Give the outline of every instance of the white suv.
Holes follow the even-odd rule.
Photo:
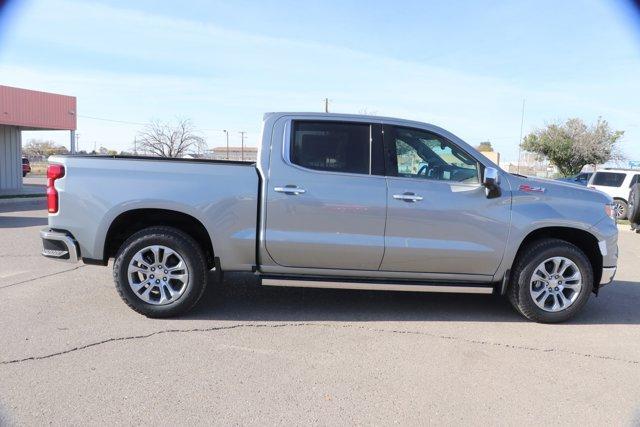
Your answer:
[[[628,198],[631,186],[636,183],[640,182],[640,170],[618,169],[607,169],[598,171],[593,174],[588,183],[588,187],[601,191],[609,195],[614,199],[616,215],[618,219],[626,219],[628,214]]]

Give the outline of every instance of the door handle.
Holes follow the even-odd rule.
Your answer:
[[[306,193],[306,190],[292,185],[288,185],[284,187],[276,187],[275,186],[274,191],[291,195],[296,195]]]
[[[423,200],[423,197],[411,192],[406,192],[402,194],[395,194],[394,193],[393,198],[397,200],[402,200],[408,202],[415,202]]]

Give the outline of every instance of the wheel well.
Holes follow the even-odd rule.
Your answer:
[[[521,251],[532,242],[538,240],[545,238],[553,238],[563,240],[573,244],[583,251],[592,265],[594,277],[594,290],[598,289],[602,273],[603,262],[599,247],[597,238],[590,233],[586,231],[579,229],[567,227],[547,227],[535,230],[525,237],[518,250],[516,259],[521,255]]]
[[[619,197],[613,197],[614,200],[620,200],[626,203],[628,203],[628,202],[625,198]]]
[[[205,254],[208,268],[214,267],[214,254],[211,239],[204,225],[198,220],[190,215],[175,211],[160,209],[137,209],[122,213],[114,220],[110,226],[105,239],[104,256],[105,261],[115,256],[117,252],[126,239],[139,230],[152,226],[168,226],[176,228],[192,237],[200,246]]]

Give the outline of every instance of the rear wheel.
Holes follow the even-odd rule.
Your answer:
[[[543,239],[534,242],[522,250],[522,255],[516,261],[508,294],[509,299],[513,306],[527,319],[543,323],[553,323],[565,321],[575,315],[586,303],[593,288],[593,272],[591,264],[585,254],[575,245],[559,239]]]
[[[640,184],[634,184],[630,192],[629,198],[628,209],[628,218],[631,224],[632,229],[638,230],[640,227]]]
[[[616,215],[617,220],[622,220],[627,219],[628,211],[628,203],[621,199],[614,199],[614,208]]]
[[[170,227],[150,227],[135,233],[121,247],[116,256],[113,272],[117,291],[126,304],[136,311],[149,317],[169,317],[181,314],[192,308],[198,301],[202,295],[206,286],[206,262],[201,248],[189,235]]]

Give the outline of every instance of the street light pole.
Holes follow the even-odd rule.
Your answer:
[[[229,135],[227,130],[223,130],[226,136],[226,153],[227,151],[226,159],[229,160]]]
[[[522,109],[521,120],[520,136],[519,140],[518,149],[518,160],[517,171],[518,175],[520,173],[521,153],[522,136],[523,130],[524,117],[525,105],[525,99],[523,99]]]
[[[244,141],[246,132],[245,131],[241,131],[239,132],[241,135],[241,160],[244,161]]]

